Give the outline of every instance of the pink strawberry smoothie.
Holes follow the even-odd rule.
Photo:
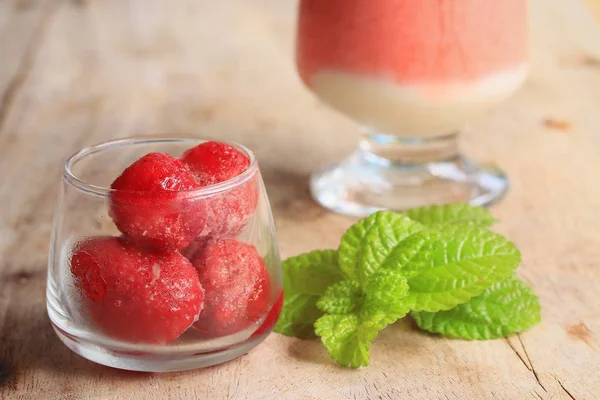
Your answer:
[[[297,47],[297,65],[302,81],[323,100],[358,121],[375,129],[402,136],[434,136],[458,129],[466,122],[512,94],[522,83],[526,75],[527,39],[526,0],[301,0],[299,12]]]

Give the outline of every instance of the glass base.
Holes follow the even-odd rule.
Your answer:
[[[339,163],[313,174],[311,178],[311,191],[314,198],[324,207],[346,215],[362,217],[380,210],[389,210],[400,211],[425,205],[461,202],[484,206],[494,203],[503,197],[508,187],[508,179],[498,168],[478,166],[457,153],[456,135],[452,134],[438,138],[428,139],[402,139],[389,135],[371,135],[361,143],[360,148],[348,158]]]
[[[187,370],[212,366],[232,360],[247,353],[263,341],[270,334],[270,330],[256,336],[252,337],[241,343],[224,349],[212,352],[200,353],[192,351],[184,352],[162,353],[127,351],[106,348],[84,339],[74,337],[61,329],[53,323],[53,327],[60,340],[70,349],[79,355],[91,361],[107,366],[125,370],[145,372],[170,372]]]

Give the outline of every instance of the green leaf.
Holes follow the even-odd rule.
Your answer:
[[[409,288],[406,277],[397,271],[383,269],[373,274],[365,288],[366,293],[363,304],[360,311],[361,318],[369,318],[371,315],[380,314],[384,315],[384,321],[387,325],[393,323],[407,314],[413,305],[407,301],[408,299]]]
[[[347,315],[325,315],[318,319],[315,324],[315,333],[320,336],[322,342],[327,349],[330,356],[338,362],[341,366],[356,368],[369,365],[369,352],[371,343],[376,337],[379,331],[386,326],[383,314],[374,314],[367,319],[361,319],[355,314]]]
[[[362,292],[358,283],[358,282],[351,280],[346,280],[337,283],[329,287],[317,303],[318,308],[325,313],[332,314],[350,314],[362,304]]]
[[[403,213],[413,220],[428,226],[435,226],[441,224],[452,224],[456,223],[477,225],[483,227],[489,226],[498,221],[484,208],[461,203],[453,203],[455,204],[435,205],[416,208],[407,211]]]
[[[401,271],[404,276],[408,278],[417,274],[420,270],[426,266],[436,244],[439,236],[437,232],[424,230],[413,234],[400,241],[395,247],[384,249],[381,253],[386,255],[380,267],[382,269]]]
[[[343,279],[343,275],[337,264],[337,252],[333,250],[322,250],[308,253],[287,259],[282,263],[284,287],[284,302],[281,314],[274,330],[279,333],[290,336],[294,336],[303,338],[314,337],[313,323],[323,314],[316,306],[317,301],[329,286]]]
[[[440,236],[431,252],[419,252],[411,266],[417,266],[408,280],[410,290],[409,299],[414,302],[413,311],[421,311],[436,312],[442,310],[448,310],[459,304],[465,303],[471,298],[480,294],[493,284],[509,277],[519,264],[521,259],[519,251],[510,241],[498,234],[476,226],[454,225],[450,225],[439,228],[438,232]]]
[[[320,308],[328,313],[318,319],[315,325],[315,333],[320,336],[331,357],[335,359],[340,365],[356,368],[368,365],[369,361],[369,351],[371,344],[381,329],[407,314],[411,307],[406,301],[409,289],[406,278],[398,271],[382,269],[373,274],[366,285],[363,292],[358,282],[349,280],[338,283],[329,288],[318,304]]]
[[[480,340],[495,339],[528,329],[541,321],[539,300],[530,287],[520,279],[514,275],[504,280],[494,284],[478,296],[473,298],[467,303],[457,306],[451,310],[434,313],[424,312],[415,312],[411,314],[420,328],[433,333],[439,333],[447,336],[472,340]]]
[[[284,304],[278,320],[274,328],[274,331],[288,336],[292,336],[300,338],[315,338],[314,327],[314,322],[324,314],[315,306],[319,297],[305,294],[289,294],[284,292]]]
[[[387,211],[381,211],[361,220],[355,224],[343,235],[339,248],[339,266],[349,278],[357,281],[364,287],[370,276],[383,266],[387,267],[392,266],[399,268],[417,253],[420,246],[429,240],[428,236],[412,239],[411,236],[423,230],[422,225],[401,214]]]
[[[282,264],[284,287],[285,292],[306,293],[321,296],[330,285],[343,279],[343,275],[338,265],[338,258],[337,251],[333,250],[317,250],[286,259]]]

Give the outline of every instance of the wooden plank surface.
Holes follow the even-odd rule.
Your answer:
[[[345,156],[355,144],[359,134],[355,124],[318,103],[301,85],[295,74],[292,55],[296,2],[289,0],[182,0],[174,3],[155,0],[0,1],[0,301],[0,399],[203,399],[600,399],[600,227],[600,25],[595,3],[578,0],[535,0],[531,1],[532,75],[521,92],[486,118],[475,122],[464,132],[463,148],[478,159],[500,163],[511,178],[511,192],[493,211],[503,221],[497,229],[515,241],[525,254],[520,274],[533,285],[543,304],[543,323],[531,331],[505,340],[471,343],[420,334],[406,321],[387,328],[374,343],[371,366],[357,371],[342,369],[332,363],[319,343],[273,335],[246,356],[217,367],[183,373],[161,374],[128,373],[95,365],[70,352],[54,335],[45,312],[44,296],[48,241],[62,160],[83,145],[142,133],[179,132],[239,141],[256,151],[267,183],[284,257],[316,248],[336,246],[342,232],[354,220],[326,212],[309,199],[307,176],[316,167]]]

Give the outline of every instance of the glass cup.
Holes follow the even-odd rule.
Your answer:
[[[69,158],[64,165],[62,182],[55,215],[50,248],[47,290],[47,311],[57,335],[70,349],[89,360],[116,368],[141,371],[174,371],[214,365],[246,353],[265,339],[278,318],[282,301],[281,267],[271,210],[255,157],[248,149],[240,145],[228,143],[250,158],[250,167],[231,180],[192,190],[158,194],[150,192],[129,192],[110,189],[111,182],[136,160],[151,152],[162,152],[178,157],[186,150],[204,142],[195,138],[142,137],[112,141],[85,148]],[[156,248],[154,239],[176,244],[169,248]]]
[[[486,168],[473,163],[458,152],[457,139],[459,130],[468,122],[505,100],[521,86],[527,75],[526,0],[300,0],[296,56],[298,73],[305,84],[319,99],[366,127],[365,133],[357,150],[348,158],[314,174],[311,179],[311,190],[317,201],[327,208],[349,215],[363,216],[382,209],[401,210],[423,205],[453,202],[468,202],[475,205],[486,205],[498,200],[507,190],[508,180],[498,168]]]

